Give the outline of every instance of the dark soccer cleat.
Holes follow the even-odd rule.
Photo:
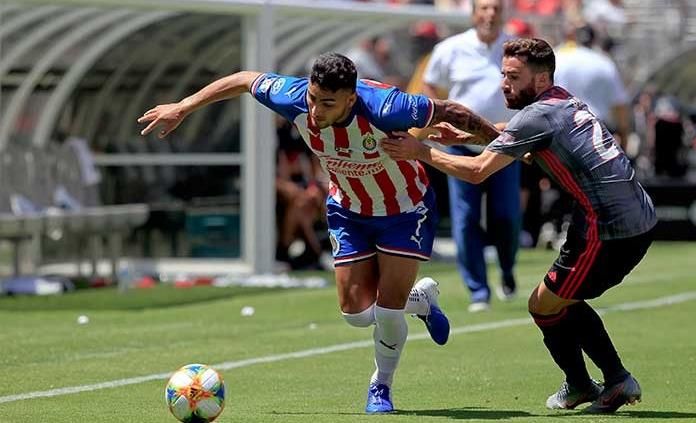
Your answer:
[[[393,405],[390,396],[390,388],[385,385],[372,383],[368,389],[367,402],[365,412],[370,414],[379,413],[388,413],[394,411]]]
[[[573,409],[579,405],[586,402],[591,402],[597,399],[600,395],[602,391],[602,387],[596,380],[591,380],[591,385],[586,389],[581,390],[571,387],[568,383],[564,381],[558,391],[550,396],[549,397],[546,402],[546,407],[550,409]]]
[[[587,408],[583,410],[585,413],[598,414],[603,414],[614,413],[620,407],[626,404],[634,404],[641,401],[642,394],[640,386],[635,378],[629,374],[624,380],[615,384],[609,386],[605,386],[598,398]]]
[[[448,340],[450,329],[449,321],[445,314],[439,307],[437,301],[439,295],[438,282],[430,278],[426,277],[418,281],[414,287],[418,288],[424,292],[428,298],[429,306],[429,313],[426,315],[417,315],[425,324],[428,331],[434,342],[439,345],[444,345]]]

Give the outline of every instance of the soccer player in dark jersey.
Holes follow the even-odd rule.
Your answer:
[[[471,113],[462,112],[455,118],[448,117],[450,125],[436,125],[442,132],[431,139],[447,144],[470,142],[488,145],[485,151],[476,157],[453,156],[423,144],[406,133],[400,132],[381,142],[383,148],[394,160],[415,159],[428,163],[446,173],[477,184],[516,159],[532,159],[575,199],[576,205],[566,241],[543,281],[533,290],[527,307],[543,335],[544,343],[566,378],[559,390],[548,398],[546,406],[553,409],[572,409],[582,403],[593,402],[585,411],[592,413],[612,413],[625,404],[641,400],[641,387],[623,365],[599,316],[585,300],[595,298],[619,283],[641,261],[652,241],[652,229],[656,222],[655,212],[650,198],[638,182],[629,161],[606,128],[588,109],[586,105],[562,88],[553,85],[555,62],[553,50],[545,41],[537,39],[521,39],[505,43],[502,71],[502,87],[508,108],[521,109],[497,136],[483,136],[493,131],[494,125]],[[583,350],[603,373],[604,386],[590,378],[582,354]]]

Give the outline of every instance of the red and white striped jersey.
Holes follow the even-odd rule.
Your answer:
[[[358,99],[345,126],[336,125],[320,130],[314,125],[308,112],[306,98],[308,79],[272,74],[263,74],[254,83],[251,91],[257,100],[285,117],[295,125],[307,144],[319,158],[323,167],[330,177],[329,195],[344,208],[367,216],[383,216],[412,211],[420,202],[428,188],[428,180],[423,166],[416,160],[394,161],[380,149],[378,141],[392,131],[427,126],[432,118],[433,108],[432,102],[425,96],[406,94],[393,87],[365,80],[359,81],[356,88]]]

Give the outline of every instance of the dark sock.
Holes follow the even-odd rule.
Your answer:
[[[573,321],[577,322],[575,331],[578,335],[581,348],[603,373],[605,385],[611,385],[619,382],[625,379],[630,373],[624,368],[616,350],[606,330],[600,317],[590,305],[583,301],[566,308],[573,317]]]
[[[562,369],[566,376],[567,383],[574,388],[579,389],[585,389],[591,384],[591,380],[587,371],[578,339],[573,327],[572,322],[568,315],[567,307],[559,313],[554,315],[542,315],[531,313],[535,322],[542,332],[544,338],[543,341],[557,365]]]

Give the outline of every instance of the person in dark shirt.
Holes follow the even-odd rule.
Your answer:
[[[436,125],[441,134],[429,137],[446,145],[465,142],[487,144],[486,151],[475,157],[454,156],[430,147],[404,132],[397,132],[381,142],[382,149],[395,160],[418,159],[446,173],[478,184],[492,174],[519,159],[533,160],[575,200],[572,224],[559,256],[529,298],[528,309],[544,336],[544,344],[567,377],[558,391],[549,397],[546,403],[548,408],[572,409],[585,402],[593,402],[585,411],[591,413],[614,413],[620,406],[641,400],[641,387],[623,365],[599,316],[585,300],[595,298],[619,283],[641,261],[652,241],[652,229],[656,223],[655,211],[649,196],[638,182],[628,159],[607,129],[589,110],[584,103],[553,83],[555,60],[553,51],[546,41],[536,39],[518,39],[504,44],[502,88],[508,108],[521,110],[505,125],[494,125],[475,114],[465,112],[443,124]],[[582,354],[583,350],[604,374],[604,386],[590,378]],[[480,131],[484,128],[506,128],[495,136],[492,130]]]

